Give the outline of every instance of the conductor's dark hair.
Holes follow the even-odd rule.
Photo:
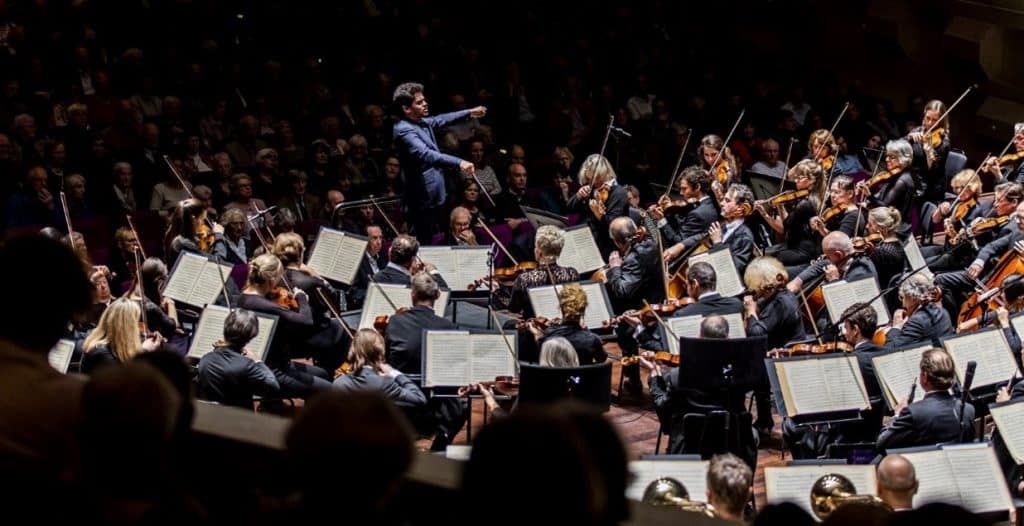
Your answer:
[[[0,248],[0,272],[9,277],[7,286],[13,300],[0,306],[0,339],[8,340],[26,349],[41,353],[48,352],[57,342],[65,332],[69,323],[75,315],[85,313],[92,303],[92,285],[81,262],[66,244],[40,235],[30,235],[7,240]]]
[[[424,91],[424,87],[422,84],[413,82],[409,82],[398,85],[396,88],[393,95],[393,101],[396,109],[400,111],[402,106],[407,106],[412,104],[415,95]]]

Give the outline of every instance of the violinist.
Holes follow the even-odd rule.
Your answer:
[[[246,264],[253,256],[255,245],[248,237],[248,223],[244,212],[239,209],[230,209],[225,211],[221,218],[221,224],[225,230],[222,236],[218,236],[213,248],[213,253],[219,257],[221,261],[235,265]]]
[[[1004,279],[1000,286],[1000,291],[995,300],[1000,306],[983,314],[982,316],[962,322],[957,327],[958,333],[979,329],[991,325],[994,320],[1003,331],[1010,348],[1018,358],[1022,347],[1020,337],[1010,322],[1010,316],[1024,310],[1024,274],[1011,274]]]
[[[181,356],[186,355],[188,350],[188,336],[181,327],[174,300],[162,295],[168,276],[168,270],[166,265],[160,258],[151,257],[142,262],[140,271],[144,301],[144,312],[146,324],[150,331],[158,332],[165,341],[161,349],[174,352]]]
[[[886,287],[895,276],[902,273],[906,262],[906,257],[902,242],[897,233],[901,220],[900,212],[892,207],[877,207],[868,212],[867,229],[868,236],[858,239],[854,239],[855,248],[868,255],[876,269],[878,282],[881,287]]]
[[[916,194],[918,186],[911,171],[911,165],[913,158],[913,151],[910,144],[904,140],[900,139],[887,142],[885,149],[886,172],[875,176],[868,180],[857,184],[857,193],[858,197],[867,199],[869,206],[889,206],[897,208],[904,217],[908,217],[909,208]]]
[[[329,389],[331,377],[327,371],[319,367],[292,361],[292,358],[301,357],[302,350],[298,344],[314,325],[313,314],[306,295],[300,288],[290,291],[299,307],[298,311],[294,311],[271,298],[282,288],[280,284],[285,271],[280,259],[271,254],[264,254],[254,258],[250,264],[247,284],[236,301],[236,306],[256,312],[278,316],[279,320],[265,357],[266,362],[279,382],[283,396],[307,398],[316,392]]]
[[[790,342],[803,339],[805,334],[800,312],[799,300],[785,287],[788,277],[787,271],[780,261],[772,257],[764,256],[753,259],[744,273],[745,288],[753,294],[744,296],[743,301],[746,330],[748,336],[767,336],[767,348],[783,347]],[[766,379],[763,385],[755,391],[758,417],[753,426],[763,432],[771,430],[775,425],[771,415],[770,394]]]
[[[854,281],[867,278],[877,278],[876,268],[870,258],[856,252],[851,238],[841,231],[830,232],[822,241],[821,246],[824,258],[813,263],[786,285],[794,295],[804,290],[804,285],[816,280],[824,274],[824,282],[830,282],[839,280]],[[808,290],[803,292],[809,293],[812,291]]]
[[[827,178],[834,175],[838,175],[842,173],[836,162],[839,149],[836,140],[828,130],[824,129],[819,129],[811,133],[808,142],[808,156],[807,158],[819,164]]]
[[[898,294],[903,307],[893,313],[891,325],[885,335],[885,350],[898,350],[920,345],[939,345],[941,338],[953,333],[950,315],[935,301],[935,285],[928,275],[917,273],[906,278],[900,286]]]
[[[389,251],[390,261],[386,266],[373,276],[374,280],[382,284],[389,284],[409,285],[412,277],[421,272],[429,273],[441,287],[448,288],[447,284],[433,265],[423,261],[418,258],[419,243],[416,238],[404,234],[396,237],[392,243]]]
[[[811,218],[809,222],[810,228],[823,237],[834,231],[845,233],[848,237],[855,237],[863,234],[865,222],[862,210],[857,205],[855,201],[855,184],[850,176],[840,175],[832,178],[829,190],[830,206],[824,208],[821,214]]]
[[[723,139],[719,136],[712,133],[703,137],[697,151],[700,161],[700,167],[707,171],[711,176],[711,183],[721,191],[725,191],[731,183],[738,182],[739,176],[737,162],[730,148],[725,145]],[[710,164],[716,162],[717,158],[717,162],[714,167]]]
[[[971,224],[978,218],[984,217],[991,209],[991,204],[985,205],[978,203],[977,198],[982,188],[981,180],[972,169],[965,169],[956,174],[951,180],[950,185],[955,198],[953,203],[946,201],[939,203],[931,218],[932,225],[942,225],[945,232],[945,239],[942,246],[934,245],[921,247],[922,254],[928,261],[929,268],[932,272],[947,271],[966,267],[974,255],[970,243],[953,244],[952,239],[956,237],[958,230]]]
[[[932,201],[940,200],[945,188],[945,176],[944,172],[946,161],[950,148],[950,129],[948,116],[942,117],[946,112],[946,106],[941,100],[931,100],[924,107],[922,118],[922,125],[914,128],[905,138],[912,146],[913,163],[922,175],[924,181],[925,199]],[[941,117],[943,122],[938,122]]]
[[[709,227],[709,237],[713,247],[724,244],[729,247],[738,275],[742,275],[752,256],[752,251],[754,244],[754,235],[746,224],[746,211],[752,210],[754,199],[753,192],[746,186],[738,183],[732,185],[722,198],[722,216],[727,221],[723,224],[716,222]]]
[[[1014,129],[1013,144],[1013,151],[998,158],[992,157],[987,158],[982,166],[982,172],[986,172],[996,177],[996,181],[1008,181],[1021,183],[1024,182],[1024,122],[1015,123]]]
[[[346,393],[361,392],[373,392],[379,394],[399,407],[410,408],[423,407],[427,405],[427,398],[417,385],[399,370],[387,363],[385,359],[385,343],[383,337],[374,329],[361,329],[356,332],[347,360],[351,372],[338,377],[333,382],[334,388]]]
[[[424,330],[457,330],[457,325],[435,314],[434,305],[440,294],[439,284],[429,273],[421,272],[411,278],[411,301],[413,306],[408,310],[391,316],[384,335],[387,362],[396,369],[415,378],[422,374],[422,337]],[[446,399],[431,397],[426,410],[410,415],[416,428],[422,433],[435,435],[432,449],[438,448],[443,449],[458,432],[466,421],[467,409],[462,399]]]
[[[818,244],[809,222],[818,213],[819,196],[824,195],[826,182],[820,165],[806,159],[799,162],[788,171],[787,179],[795,184],[796,192],[807,191],[808,195],[800,199],[775,206],[773,211],[769,203],[759,201],[754,204],[754,208],[777,236],[784,236],[784,242],[765,248],[765,254],[775,257],[785,265],[805,265],[809,260],[818,255]]]
[[[553,323],[543,331],[536,323],[530,323],[529,328],[541,349],[548,340],[556,338],[563,338],[569,342],[577,355],[577,365],[585,365],[603,363],[607,358],[601,339],[595,334],[582,325],[588,303],[587,295],[578,283],[569,283],[559,289],[558,298],[562,318],[559,323]],[[520,352],[520,361],[533,361],[523,357]]]
[[[251,312],[244,309],[235,309],[228,314],[224,322],[223,343],[203,356],[199,361],[197,379],[197,397],[204,400],[251,410],[254,396],[272,397],[280,395],[280,386],[272,370],[246,347],[258,334],[259,330],[258,318]]]
[[[626,190],[617,183],[615,172],[610,162],[604,157],[598,154],[592,154],[585,159],[579,170],[579,182],[581,186],[574,195],[569,198],[567,208],[584,216],[604,257],[612,251],[614,246],[608,235],[608,229],[614,219],[628,215],[629,204]]]
[[[172,214],[172,227],[177,233],[170,242],[166,256],[166,261],[172,263],[176,261],[181,251],[185,251],[203,254],[211,254],[216,237],[214,230],[207,223],[207,210],[204,203],[196,199],[187,199],[180,202]]]
[[[164,340],[158,333],[140,336],[139,323],[142,315],[142,311],[137,301],[126,298],[121,298],[112,302],[102,314],[96,327],[86,338],[83,345],[83,354],[81,364],[81,373],[90,375],[100,368],[108,365],[128,362],[141,352],[151,352],[159,349]]]
[[[537,229],[534,241],[534,259],[537,263],[537,268],[521,272],[516,278],[507,296],[500,290],[496,298],[499,303],[498,308],[505,308],[514,313],[522,313],[524,318],[531,318],[535,315],[527,292],[529,288],[579,281],[580,277],[578,271],[571,267],[564,267],[557,264],[557,260],[561,254],[565,242],[563,230],[551,225],[544,225]]]
[[[688,249],[701,242],[704,238],[710,225],[719,218],[720,213],[714,199],[710,194],[711,178],[706,171],[698,167],[688,167],[680,175],[680,192],[684,201],[697,203],[681,218],[679,214],[666,216],[664,211],[669,203],[666,197],[648,211],[658,220],[658,226],[666,244],[663,255],[666,261],[672,262]]]
[[[121,292],[128,283],[134,279],[135,273],[135,259],[134,252],[140,245],[133,230],[128,227],[120,227],[115,231],[114,236],[115,245],[108,260],[108,266],[113,276],[110,283],[111,290]]]
[[[608,270],[606,283],[610,298],[616,312],[642,307],[644,300],[654,303],[662,302],[665,294],[657,243],[652,237],[644,234],[629,217],[620,217],[613,220],[609,228],[609,234],[617,249],[611,253],[608,259]]]

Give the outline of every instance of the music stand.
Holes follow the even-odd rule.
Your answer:
[[[750,188],[756,200],[766,200],[777,195],[783,191],[795,189],[795,184],[791,181],[785,180],[769,175],[747,170],[742,173],[742,179]]]
[[[603,413],[609,411],[611,400],[611,384],[612,362],[565,368],[544,367],[534,364],[520,363],[520,387],[518,403],[521,407],[529,405],[542,405],[566,399],[580,400],[592,404]]]
[[[763,361],[767,346],[766,336],[729,339],[716,339],[679,337],[680,360],[679,377],[680,385],[710,393],[719,392],[726,394],[726,406],[731,412],[734,408],[732,399],[734,394],[743,394],[763,383],[764,369]]]

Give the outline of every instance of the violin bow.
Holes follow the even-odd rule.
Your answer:
[[[162,158],[168,167],[171,172],[176,178],[185,190],[189,197],[190,198],[194,198],[194,194],[189,186],[177,170],[173,165],[168,156],[169,155],[163,154]]]
[[[139,250],[143,259],[148,259],[142,247],[141,240],[132,220],[130,214],[126,214],[126,220],[129,227],[135,237],[136,241],[135,245]]]
[[[370,196],[369,200],[381,215],[389,227],[394,232],[396,236],[399,235],[399,232],[381,206],[380,206],[375,197]],[[476,177],[474,173],[474,178]]]
[[[1000,153],[995,159],[994,157],[994,162],[998,163],[998,160],[1004,156],[1011,146],[1012,146],[1017,135],[1015,132],[1011,137],[1011,138]],[[989,162],[991,157],[991,151],[989,155],[984,158],[985,159],[979,166],[976,172],[980,171],[986,164],[986,162]]]
[[[927,136],[949,115],[972,90],[978,88],[978,84],[976,83],[969,86],[940,117],[936,120],[934,124],[925,131],[923,135]]]
[[[67,202],[65,191],[59,191],[59,198],[61,203],[66,225],[68,232],[68,240],[73,251],[76,251],[76,245],[74,239],[74,231],[72,225]]]
[[[330,301],[323,289],[318,287],[317,292],[319,296],[333,316],[338,320],[343,329],[348,335],[354,342],[354,334],[350,327],[346,323],[340,314]]]
[[[780,183],[778,193],[781,194],[785,187],[785,183],[788,178],[788,171],[790,167],[789,164],[794,145],[798,142],[796,138],[790,137],[786,156],[784,163],[785,168],[785,172],[780,179]]]
[[[658,242],[659,259],[661,264],[663,276],[663,285],[665,289],[666,299],[670,298],[670,279],[668,275],[668,266],[664,259],[663,246],[663,242],[659,231],[656,235]]]
[[[399,309],[392,300],[387,294],[379,282],[374,278],[372,274],[367,274],[370,281],[377,289],[379,293],[383,296],[389,305],[393,310],[395,314]]]
[[[678,156],[668,185],[662,197],[668,197],[670,193],[671,193],[678,178],[681,165],[683,161],[686,150],[687,150],[689,141],[693,134],[693,130],[689,129],[684,144]]]
[[[514,266],[518,266],[519,263],[515,259],[501,242],[485,224],[482,219],[478,218],[478,222],[479,224],[491,238],[494,242],[510,260]]]
[[[490,193],[478,178],[474,171],[471,175],[472,179],[475,181],[480,188],[481,192],[483,193],[490,203],[492,207],[497,207],[496,203]]]
[[[644,304],[650,311],[657,321],[673,339],[678,340],[679,338],[676,334],[671,328],[655,311],[650,305],[646,299],[644,299]]]
[[[148,337],[149,333],[148,322],[145,310],[145,295],[142,282],[142,278],[140,254],[140,251],[137,246],[133,252],[133,256],[135,260],[135,279],[136,283],[135,290],[137,291],[140,310],[140,321],[144,334]]]
[[[745,107],[740,113],[733,125],[723,144],[723,147],[719,150],[718,154],[713,163],[710,164],[709,168],[709,172],[713,170],[723,157],[724,154],[732,137],[745,114]]]
[[[816,160],[821,151],[824,147],[826,143],[830,139],[834,141],[834,132],[845,115],[850,105],[850,102],[846,102],[843,107],[840,113],[829,130],[828,135],[816,148],[812,158]],[[839,152],[833,152],[834,156]]]
[[[492,306],[488,306],[489,313],[499,333],[503,342],[508,350],[513,362],[515,374],[518,375],[520,371],[517,355],[508,340],[495,311]]]
[[[599,154],[599,155],[603,157],[611,134],[612,128],[614,124],[614,115],[609,114],[609,121],[607,126],[606,131]]]

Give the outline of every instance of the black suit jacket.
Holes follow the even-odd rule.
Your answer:
[[[749,317],[746,321],[746,330],[748,337],[761,336],[767,336],[767,348],[783,347],[789,342],[799,340],[805,337],[804,327],[800,312],[800,304],[798,299],[786,289],[783,289],[767,299],[758,301],[758,318]]]
[[[364,254],[355,278],[351,284],[347,292],[347,300],[349,309],[359,309],[365,300],[369,283],[369,276],[374,275],[386,268],[387,264],[386,256],[384,250],[380,250],[375,258],[378,270],[375,272],[372,267],[370,261],[371,256]]]
[[[693,246],[706,234],[709,227],[712,223],[718,220],[720,213],[714,203],[713,198],[709,196],[701,200],[698,206],[681,218],[677,216],[666,218],[666,223],[661,227],[661,231],[665,238],[667,247],[681,242],[688,248]]]
[[[660,303],[665,297],[660,259],[656,241],[648,236],[643,242],[638,243],[626,254],[620,267],[611,268],[607,274],[607,287],[611,301],[616,312],[623,312],[624,310],[641,307],[645,299],[651,303]]]
[[[274,374],[266,364],[250,360],[233,349],[226,347],[219,347],[200,358],[198,366],[198,388],[197,396],[201,399],[248,409],[253,408],[253,395],[268,396],[278,395],[280,389],[279,383]]]
[[[744,223],[740,223],[735,229],[723,243],[730,249],[734,265],[741,280],[747,266],[753,257],[753,248],[755,244],[754,235],[748,226]]]
[[[568,201],[568,207],[580,213],[587,218],[587,222],[605,259],[615,247],[610,238],[609,231],[610,224],[615,218],[629,215],[629,204],[627,192],[623,186],[616,184],[611,187],[605,206],[605,215],[600,219],[595,218],[589,206],[589,196],[583,199],[577,199],[574,193]]]
[[[371,366],[366,366],[358,370],[341,376],[334,380],[333,384],[334,388],[346,393],[365,392],[376,392],[401,407],[418,407],[426,405],[427,398],[417,385],[404,374],[400,374],[393,378],[380,375]]]
[[[580,366],[585,365],[602,363],[607,359],[607,354],[599,337],[588,329],[581,327],[579,323],[570,322],[551,326],[545,331],[544,336],[538,343],[539,348],[547,338],[560,337],[566,338],[577,352]]]
[[[677,310],[673,313],[672,317],[679,317],[697,315],[720,314],[726,314],[739,313],[743,311],[743,305],[741,300],[733,297],[725,297],[715,292],[699,298],[697,302]]]
[[[947,311],[934,303],[926,303],[915,311],[906,322],[902,329],[893,328],[887,333],[885,349],[890,350],[895,350],[912,346],[926,344],[940,346],[940,338],[953,333],[953,328]]]
[[[927,393],[923,399],[908,406],[885,427],[879,435],[876,446],[879,450],[931,445],[952,442],[962,442],[965,429],[973,428],[974,409],[972,405],[966,404],[963,409],[965,414],[961,420],[960,401],[946,391]],[[966,425],[961,427],[961,421]]]
[[[415,306],[408,311],[392,316],[385,332],[385,340],[388,363],[405,374],[422,374],[422,330],[454,330],[458,327],[447,319],[437,316],[431,308],[424,306]]]
[[[714,314],[725,315],[723,314],[741,313],[743,309],[742,301],[733,297],[724,297],[716,292],[700,298],[697,302],[678,309],[673,313],[671,317],[680,317],[698,315],[704,316]],[[638,338],[633,329],[618,331],[619,344],[623,351],[631,353],[638,347],[648,350],[661,351],[669,349],[668,342],[668,336],[663,326],[658,324],[656,328],[646,327],[640,332]]]

